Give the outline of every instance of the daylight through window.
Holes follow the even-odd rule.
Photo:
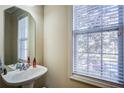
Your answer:
[[[18,60],[22,60],[23,61],[27,60],[28,50],[28,17],[25,17],[18,20]]]
[[[80,5],[77,6],[73,6],[73,74],[82,75],[99,79],[109,81],[116,83],[123,84],[124,80],[123,75],[123,61],[122,57],[123,53],[123,41],[122,27],[123,25],[123,11],[123,6],[111,5]]]

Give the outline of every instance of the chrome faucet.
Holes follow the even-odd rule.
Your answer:
[[[31,66],[29,64],[23,63],[17,63],[16,65],[16,69],[17,69],[21,70],[19,71],[26,70]]]

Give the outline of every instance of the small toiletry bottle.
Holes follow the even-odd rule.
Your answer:
[[[27,63],[30,65],[30,57],[28,57]]]
[[[36,59],[34,57],[33,64],[33,68],[36,68]]]

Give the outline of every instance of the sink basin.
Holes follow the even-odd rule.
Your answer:
[[[7,84],[16,86],[29,87],[33,87],[34,83],[35,80],[39,78],[47,72],[47,68],[39,65],[37,65],[36,68],[33,68],[31,65],[29,69],[21,71],[17,70],[11,71],[9,72],[5,75],[1,74],[1,75],[3,79]]]

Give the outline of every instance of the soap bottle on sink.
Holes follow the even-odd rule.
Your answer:
[[[33,68],[36,68],[36,58],[34,58],[33,63]]]

